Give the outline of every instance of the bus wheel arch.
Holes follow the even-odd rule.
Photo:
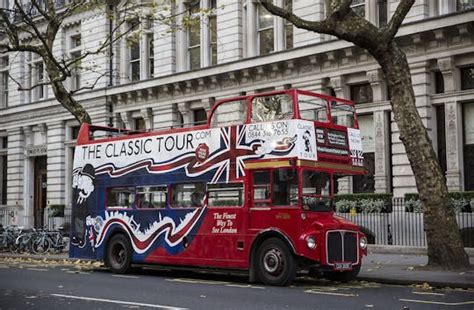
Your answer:
[[[106,245],[104,259],[106,265],[113,273],[122,274],[126,273],[130,270],[132,259],[133,251],[131,243],[129,238],[127,234],[122,231],[118,230],[109,236]]]
[[[249,282],[262,281],[264,284],[282,286],[291,283],[296,275],[297,267],[296,252],[294,247],[290,240],[282,233],[277,231],[271,230],[263,233],[258,236],[253,243],[250,254]]]

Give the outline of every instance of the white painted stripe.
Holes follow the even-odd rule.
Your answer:
[[[430,295],[439,296],[443,296],[446,295],[442,293],[426,292],[414,291],[411,293],[421,295]]]
[[[111,275],[114,277],[125,278],[136,279],[140,278],[138,276],[124,275]]]
[[[48,271],[48,269],[36,268],[27,268],[27,270],[36,271],[40,271],[45,272],[43,271]]]
[[[219,281],[207,280],[194,279],[184,278],[176,278],[172,279],[166,279],[166,281],[175,282],[185,283],[200,284],[219,285],[231,284],[230,283],[230,282]]]
[[[230,287],[244,288],[261,289],[265,289],[265,287],[249,285],[232,284],[228,284],[225,286]]]
[[[450,302],[452,303],[446,302],[440,302],[424,300],[403,299],[399,299],[400,301],[417,303],[432,304],[440,305],[453,306],[465,305],[474,304],[474,301],[456,302]]]
[[[108,303],[118,304],[129,305],[146,307],[164,309],[185,310],[189,308],[176,307],[163,305],[151,304],[132,302],[107,299],[95,298],[79,296],[68,295],[58,294],[51,294],[51,296],[63,298],[76,299],[80,300],[93,301]]]
[[[309,289],[311,290],[306,290],[305,293],[317,294],[326,295],[338,296],[351,297],[355,297],[359,296],[357,294],[347,293],[343,293],[329,292],[313,290]]]

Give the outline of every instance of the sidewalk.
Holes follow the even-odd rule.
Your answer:
[[[414,284],[428,285],[434,287],[469,288],[474,288],[474,249],[467,249],[470,256],[471,268],[467,270],[453,272],[451,271],[435,270],[424,267],[428,260],[426,254],[426,249],[420,248],[389,246],[370,246],[368,255],[364,258],[361,270],[357,280],[389,284],[409,285]],[[39,255],[0,253],[0,257],[20,257],[61,261],[69,259],[67,253],[46,255]]]
[[[438,287],[474,288],[474,249],[465,249],[470,257],[471,268],[467,270],[457,271],[455,272],[451,271],[435,270],[425,267],[428,261],[426,253],[426,248],[414,247],[392,246],[381,246],[369,245],[369,253],[364,259],[358,279],[363,280],[387,284],[399,284],[403,285],[428,283],[429,286]]]

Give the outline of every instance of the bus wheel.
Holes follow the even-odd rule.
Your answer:
[[[256,264],[258,278],[265,284],[268,285],[284,286],[292,282],[296,275],[296,271],[297,265],[295,259],[286,244],[281,240],[274,237],[263,242],[257,251]]]
[[[112,237],[107,246],[106,257],[106,264],[113,273],[122,274],[126,273],[129,269],[131,264],[132,252],[131,246],[129,241],[127,237],[121,234],[117,234]]]
[[[346,271],[340,272],[338,271],[324,272],[323,277],[329,280],[344,283],[354,280],[357,276],[360,271],[361,266],[360,264],[355,266],[354,266],[352,270],[350,271]]]

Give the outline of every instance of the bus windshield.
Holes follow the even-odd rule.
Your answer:
[[[323,172],[319,172],[307,170],[304,170],[302,174],[302,206],[304,210],[311,211],[331,211],[330,190],[330,174]]]

